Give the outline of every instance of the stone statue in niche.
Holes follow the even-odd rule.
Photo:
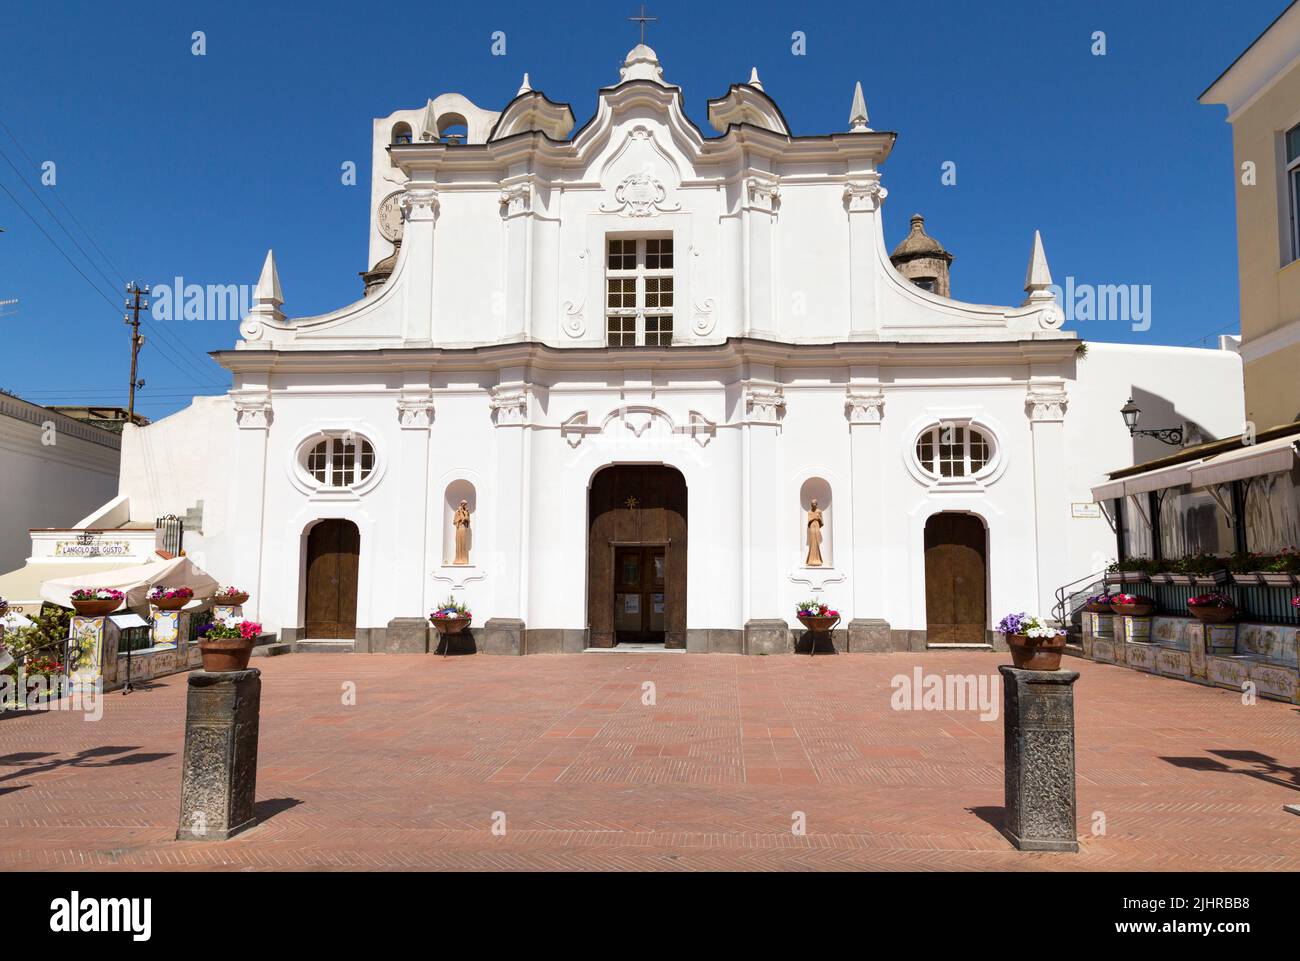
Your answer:
[[[807,514],[807,537],[808,549],[806,565],[812,567],[819,567],[824,565],[821,553],[822,529],[824,524],[823,513],[819,508],[817,499],[812,499]]]
[[[453,524],[455,528],[454,543],[455,552],[453,561],[453,565],[465,566],[469,564],[470,513],[467,500],[462,499],[453,517]]]

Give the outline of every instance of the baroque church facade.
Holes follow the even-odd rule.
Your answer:
[[[526,82],[499,112],[450,93],[375,121],[369,259],[361,300],[323,316],[288,318],[273,256],[269,254],[238,344],[213,356],[232,376],[231,390],[147,427],[126,430],[121,494],[141,519],[202,505],[202,528],[186,538],[187,553],[215,576],[251,592],[246,612],[286,638],[366,651],[423,650],[429,611],[449,596],[471,608],[474,644],[488,653],[548,653],[647,643],[694,652],[779,653],[792,649],[795,604],[815,597],[840,612],[837,647],[853,651],[917,650],[933,643],[985,644],[1006,611],[1050,611],[1055,589],[1114,557],[1115,535],[1088,487],[1136,454],[1116,412],[1136,386],[1219,436],[1239,430],[1241,401],[1230,396],[1238,359],[1226,353],[1095,344],[1085,359],[1056,302],[1042,241],[1026,227],[1030,261],[1020,305],[987,307],[951,299],[950,256],[917,219],[891,256],[882,225],[882,171],[897,135],[872,129],[859,88],[845,132],[795,137],[756,74],[708,103],[708,134],[689,120],[653,49],[637,45],[585,124]],[[211,471],[209,449],[229,450],[228,469]]]

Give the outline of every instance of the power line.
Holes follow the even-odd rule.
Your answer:
[[[116,311],[120,309],[71,258],[36,218],[1,181],[0,188],[11,200],[32,222],[47,240],[99,296]],[[219,387],[223,386],[207,380],[206,375],[199,372],[197,368],[192,366],[188,371],[170,355],[169,350],[164,350],[159,354],[187,378],[198,375],[200,383],[210,387]],[[157,346],[166,347],[166,341],[161,341]]]
[[[95,270],[105,281],[110,289],[116,290],[118,285],[108,278],[58,217],[49,207],[35,190],[23,177],[22,173],[5,152],[0,148],[0,155],[13,170],[27,189],[38,201],[46,212],[72,241],[82,255]],[[186,349],[184,345],[162,326],[158,326],[158,331],[163,340],[176,351],[176,356],[191,368],[187,371],[177,368],[187,376],[197,376],[201,382],[212,383],[206,379],[209,375],[192,362],[186,355]],[[79,225],[90,241],[113,268],[112,264],[89,232],[73,214],[66,204],[58,197],[56,192],[55,196],[60,204]],[[6,131],[30,164],[34,167],[38,166],[25,149],[9,127],[0,120]],[[167,356],[169,352],[164,350],[164,355],[170,362],[171,358]],[[54,244],[53,238],[46,234],[47,238]],[[65,252],[64,257],[71,263]],[[11,199],[17,201],[10,193]],[[84,273],[81,275],[89,280]],[[114,268],[115,272],[121,273]]]
[[[124,283],[124,274],[98,244],[91,233],[61,198],[57,190],[53,194],[58,202],[80,228],[90,242],[99,253],[109,267],[118,277],[120,283]],[[0,124],[31,166],[39,169],[39,166],[25,149],[20,141],[9,126],[0,117]]]
[[[43,199],[26,180],[19,169],[4,150],[0,147],[0,155],[15,173],[21,182],[60,228],[66,234],[89,264],[105,281],[110,289],[116,286],[112,280],[106,276],[71,233],[48,206]]]

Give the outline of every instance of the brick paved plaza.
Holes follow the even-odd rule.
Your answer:
[[[975,653],[758,657],[618,653],[514,658],[301,654],[253,661],[264,672],[257,828],[228,842],[175,842],[186,676],[172,676],[128,696],[108,694],[103,720],[90,724],[74,713],[10,714],[0,720],[0,868],[667,869],[1196,869],[1300,869],[1300,819],[1281,808],[1300,799],[1300,717],[1295,706],[1265,701],[1243,707],[1239,695],[1070,658],[1077,671],[1079,854],[1020,854],[996,830],[1002,803],[1002,721],[980,722],[976,713],[891,711],[889,679],[920,664],[926,672],[994,674],[1005,656]],[[1095,838],[1090,828],[1094,811],[1105,812],[1106,834]],[[795,811],[806,813],[807,835],[790,831]],[[506,834],[492,835],[493,812],[505,813]],[[344,683],[356,684],[356,706],[343,705]],[[645,681],[655,684],[656,705],[642,705]]]

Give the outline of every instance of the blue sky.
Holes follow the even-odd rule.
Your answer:
[[[571,103],[579,125],[593,113],[597,87],[615,82],[622,57],[637,40],[634,3],[270,3],[69,3],[10,0],[0,12],[0,151],[0,181],[90,279],[79,274],[2,189],[0,200],[0,300],[19,299],[0,311],[4,347],[0,387],[42,403],[124,403],[129,361],[128,330],[121,322],[121,281],[254,284],[267,248],[275,248],[290,317],[324,312],[357,299],[366,265],[370,120],[452,90],[494,110],[511,99],[524,72],[552,99]],[[1129,0],[888,3],[696,3],[662,0],[647,10],[662,19],[648,29],[669,81],[683,86],[688,114],[707,131],[706,104],[756,67],[797,135],[845,130],[854,81],[862,80],[873,128],[900,133],[884,171],[886,243],[898,243],[913,211],[925,213],[928,229],[954,252],[953,296],[980,303],[1019,303],[1033,229],[1040,229],[1057,283],[1151,284],[1152,326],[1142,333],[1119,321],[1074,324],[1084,338],[1186,345],[1237,327],[1238,305],[1231,139],[1223,108],[1200,106],[1195,98],[1282,11],[1286,0]],[[184,406],[193,393],[220,393],[228,379],[205,352],[234,344],[236,320],[146,324],[139,410],[155,418]],[[339,167],[349,159],[358,165],[358,186],[343,186]],[[506,33],[506,56],[492,56],[492,32]],[[941,184],[943,162],[956,163],[957,185]],[[55,162],[56,186],[39,183],[44,162]],[[193,31],[206,35],[206,56],[191,54]],[[1092,34],[1106,34],[1106,56],[1092,55]],[[806,55],[792,54],[792,32],[806,35]],[[36,197],[66,225],[74,243]]]

